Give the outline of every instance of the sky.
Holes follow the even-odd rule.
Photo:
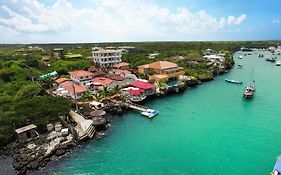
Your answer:
[[[220,0],[0,0],[0,43],[78,43],[117,42],[150,41],[215,41],[258,40],[281,40],[281,15],[280,10],[281,4],[281,0],[236,0],[232,1]]]

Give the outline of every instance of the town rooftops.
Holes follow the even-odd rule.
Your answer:
[[[93,74],[91,72],[83,70],[78,70],[70,72],[69,73],[69,74],[77,77],[91,76]]]
[[[106,77],[112,80],[119,81],[123,81],[125,78],[121,76],[113,74],[109,74],[107,75],[106,76]]]
[[[121,53],[121,51],[119,50],[100,50],[96,51],[93,51],[93,53],[103,54],[110,53]]]
[[[75,90],[75,93],[81,93],[86,91],[88,90],[84,87],[79,85],[74,84],[76,85],[71,86],[67,85],[63,86],[64,89],[70,91],[68,92],[74,93]]]
[[[132,73],[128,70],[116,69],[115,69],[112,71],[116,74],[121,75],[127,75]]]
[[[99,83],[103,86],[104,86],[111,83],[113,81],[111,79],[103,77],[97,77],[93,79],[92,82],[95,83]]]
[[[14,131],[18,134],[25,132],[29,130],[31,130],[37,128],[37,126],[33,124],[28,125],[17,129]]]
[[[107,75],[106,74],[106,73],[100,70],[101,71],[97,71],[93,73],[92,72],[92,77],[99,77]]]
[[[132,95],[138,95],[142,93],[143,92],[145,91],[141,89],[129,89],[126,91]]]
[[[145,82],[137,80],[138,81],[136,81],[132,83],[131,82],[131,86],[138,87],[138,88],[146,90],[147,89],[155,88],[156,86],[153,84],[152,84]]]
[[[122,62],[117,64],[113,67],[119,68],[129,66],[130,64],[126,62]]]
[[[72,81],[70,79],[66,78],[59,78],[54,81],[58,84],[60,84],[66,81]]]
[[[171,62],[165,61],[159,61],[149,64],[147,64],[139,66],[137,67],[142,68],[159,69],[157,70],[161,69],[160,70],[173,68],[180,67],[176,64]]]

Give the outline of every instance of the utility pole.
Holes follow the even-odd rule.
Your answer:
[[[79,109],[77,104],[77,100],[75,88],[75,84],[73,83],[72,87],[73,87],[74,98],[76,107],[76,111],[79,112]]]

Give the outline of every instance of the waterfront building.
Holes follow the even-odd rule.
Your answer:
[[[120,50],[101,50],[97,51],[93,51],[92,53],[93,59],[93,63],[100,65],[102,67],[113,67],[117,64],[122,62],[121,58],[122,56],[122,54]]]
[[[127,87],[129,88],[124,88],[123,91],[123,95],[129,99],[130,101],[135,102],[139,102],[145,99],[146,97],[144,90],[138,88],[132,87]]]
[[[78,84],[82,86],[89,87],[90,84],[92,79],[92,73],[88,71],[81,70],[77,70],[75,71],[69,72],[71,80]]]
[[[152,75],[149,75],[149,80],[153,82],[153,81],[157,81],[161,80],[170,81],[177,80],[180,75],[184,75],[185,73],[182,67],[181,67],[174,63],[166,61],[159,61],[152,63],[139,66],[138,67],[138,72],[144,74],[151,74],[152,72]]]
[[[39,136],[37,132],[36,131],[37,126],[33,124],[32,124],[16,129],[15,132],[16,132],[18,141],[22,143],[30,141],[38,137]]]
[[[137,81],[132,82],[130,85],[136,88],[138,88],[144,90],[144,93],[146,96],[153,95],[156,93],[156,86],[153,84],[146,82],[137,80]]]

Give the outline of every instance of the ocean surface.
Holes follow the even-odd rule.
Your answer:
[[[158,115],[151,120],[142,116],[137,112],[132,111],[113,121],[108,136],[102,139],[89,141],[82,147],[63,159],[56,165],[48,169],[48,174],[87,175],[146,175],[150,174],[159,175],[173,174],[177,175],[186,174],[217,174],[230,175],[234,174],[245,175],[253,174],[258,175],[265,175],[271,172],[277,158],[281,153],[281,68],[272,63],[264,61],[264,58],[259,58],[257,53],[252,55],[243,56],[243,60],[237,59],[239,54],[235,54],[235,67],[229,72],[212,81],[178,94],[151,100],[144,105],[160,111]],[[254,99],[246,100],[242,98],[243,89],[251,79],[252,70],[257,89]],[[232,84],[225,82],[224,78],[244,81],[243,85]],[[242,64],[244,69],[237,69],[237,64]]]

